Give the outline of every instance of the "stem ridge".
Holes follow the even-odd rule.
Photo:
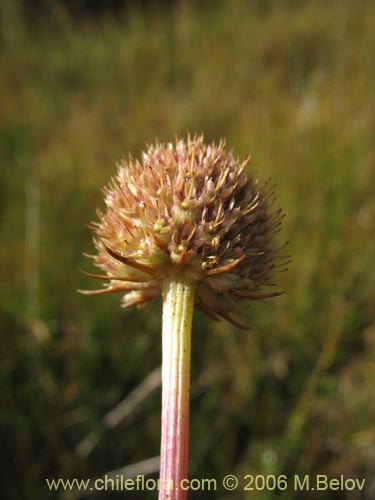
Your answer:
[[[190,388],[190,371],[191,329],[194,305],[195,287],[194,282],[176,278],[165,280],[163,288],[163,317],[162,340],[162,412],[160,470],[159,500],[185,500],[188,492],[181,488],[188,485],[183,481],[187,479],[188,471],[189,412]]]

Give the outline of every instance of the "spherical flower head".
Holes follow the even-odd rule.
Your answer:
[[[280,210],[270,211],[274,200],[274,193],[269,181],[262,186],[245,170],[250,158],[241,161],[226,149],[223,141],[206,145],[202,136],[190,138],[186,141],[177,139],[175,144],[156,143],[143,152],[141,161],[132,159],[120,161],[117,175],[104,190],[106,211],[98,211],[99,222],[93,223],[94,240],[98,253],[93,257],[94,263],[107,274],[101,276],[89,275],[107,281],[104,288],[86,293],[97,294],[123,292],[123,306],[141,305],[161,294],[164,280],[174,277],[196,282],[196,305],[214,319],[224,318],[238,325],[235,316],[242,312],[239,306],[244,299],[265,299],[279,294],[264,292],[264,287],[270,286],[272,274],[281,258],[271,244],[274,235],[280,225],[282,215]]]

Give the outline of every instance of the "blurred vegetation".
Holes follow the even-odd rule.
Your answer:
[[[253,153],[253,167],[262,181],[271,176],[278,183],[278,202],[287,215],[278,242],[288,240],[292,263],[288,272],[277,276],[278,286],[288,293],[267,303],[253,304],[251,331],[242,332],[224,323],[215,323],[196,313],[193,334],[190,477],[222,478],[226,474],[306,474],[366,478],[365,492],[304,492],[303,498],[337,499],[371,499],[374,492],[375,439],[374,210],[374,3],[370,1],[257,1],[179,2],[138,9],[135,2],[115,16],[75,16],[59,4],[39,18],[30,17],[16,0],[0,2],[0,112],[1,300],[0,304],[1,346],[0,376],[1,390],[1,495],[4,500],[72,498],[48,492],[44,478],[94,477],[159,453],[160,392],[155,391],[113,430],[103,432],[93,451],[83,458],[76,450],[83,437],[101,425],[103,417],[160,364],[160,301],[140,311],[125,312],[119,308],[120,297],[87,298],[77,295],[76,289],[94,286],[78,269],[91,267],[81,252],[92,252],[91,233],[84,225],[95,218],[95,208],[101,205],[101,188],[115,172],[115,163],[122,154],[139,154],[145,142],[203,131],[207,140],[223,138],[240,154]],[[226,492],[192,493],[190,499],[298,499],[301,492]],[[89,498],[118,498],[125,493],[107,494]],[[156,493],[144,493],[136,498],[156,498]]]

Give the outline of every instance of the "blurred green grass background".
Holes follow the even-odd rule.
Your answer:
[[[49,493],[44,478],[94,477],[159,453],[160,391],[154,391],[112,430],[103,430],[103,417],[160,365],[160,302],[127,313],[119,308],[119,297],[88,298],[77,295],[76,289],[94,286],[77,269],[91,267],[81,252],[92,252],[91,233],[84,225],[95,218],[95,208],[101,205],[101,188],[115,172],[115,164],[121,154],[139,154],[146,142],[203,131],[207,140],[224,138],[240,154],[253,153],[253,167],[262,181],[271,176],[277,184],[278,202],[286,214],[279,242],[288,240],[292,262],[288,272],[277,276],[278,286],[288,293],[267,303],[253,304],[251,331],[239,331],[226,324],[212,322],[196,312],[193,331],[190,477],[222,478],[225,474],[305,474],[367,478],[364,492],[303,492],[303,499],[370,499],[374,491],[375,440],[374,299],[374,3],[370,1],[254,1],[180,2],[125,9],[121,15],[73,16],[61,6],[39,16],[25,17],[19,1],[4,0],[0,6],[0,115],[1,297],[0,310],[1,456],[0,482],[3,500],[73,498],[69,493]],[[302,492],[226,492],[218,488],[217,492],[193,492],[190,499],[300,499]],[[76,446],[95,428],[101,436],[91,453],[79,454]],[[90,497],[116,499],[125,493],[105,494]],[[136,498],[156,498],[156,494],[144,492]]]

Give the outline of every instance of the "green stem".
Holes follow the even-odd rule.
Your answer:
[[[195,286],[192,282],[181,279],[169,279],[164,282],[163,293],[162,362],[162,415],[161,438],[160,481],[159,500],[185,500],[187,492],[179,486],[183,487],[188,484],[182,480],[187,479],[188,469],[189,412],[190,388],[190,360],[191,328],[194,305]]]

